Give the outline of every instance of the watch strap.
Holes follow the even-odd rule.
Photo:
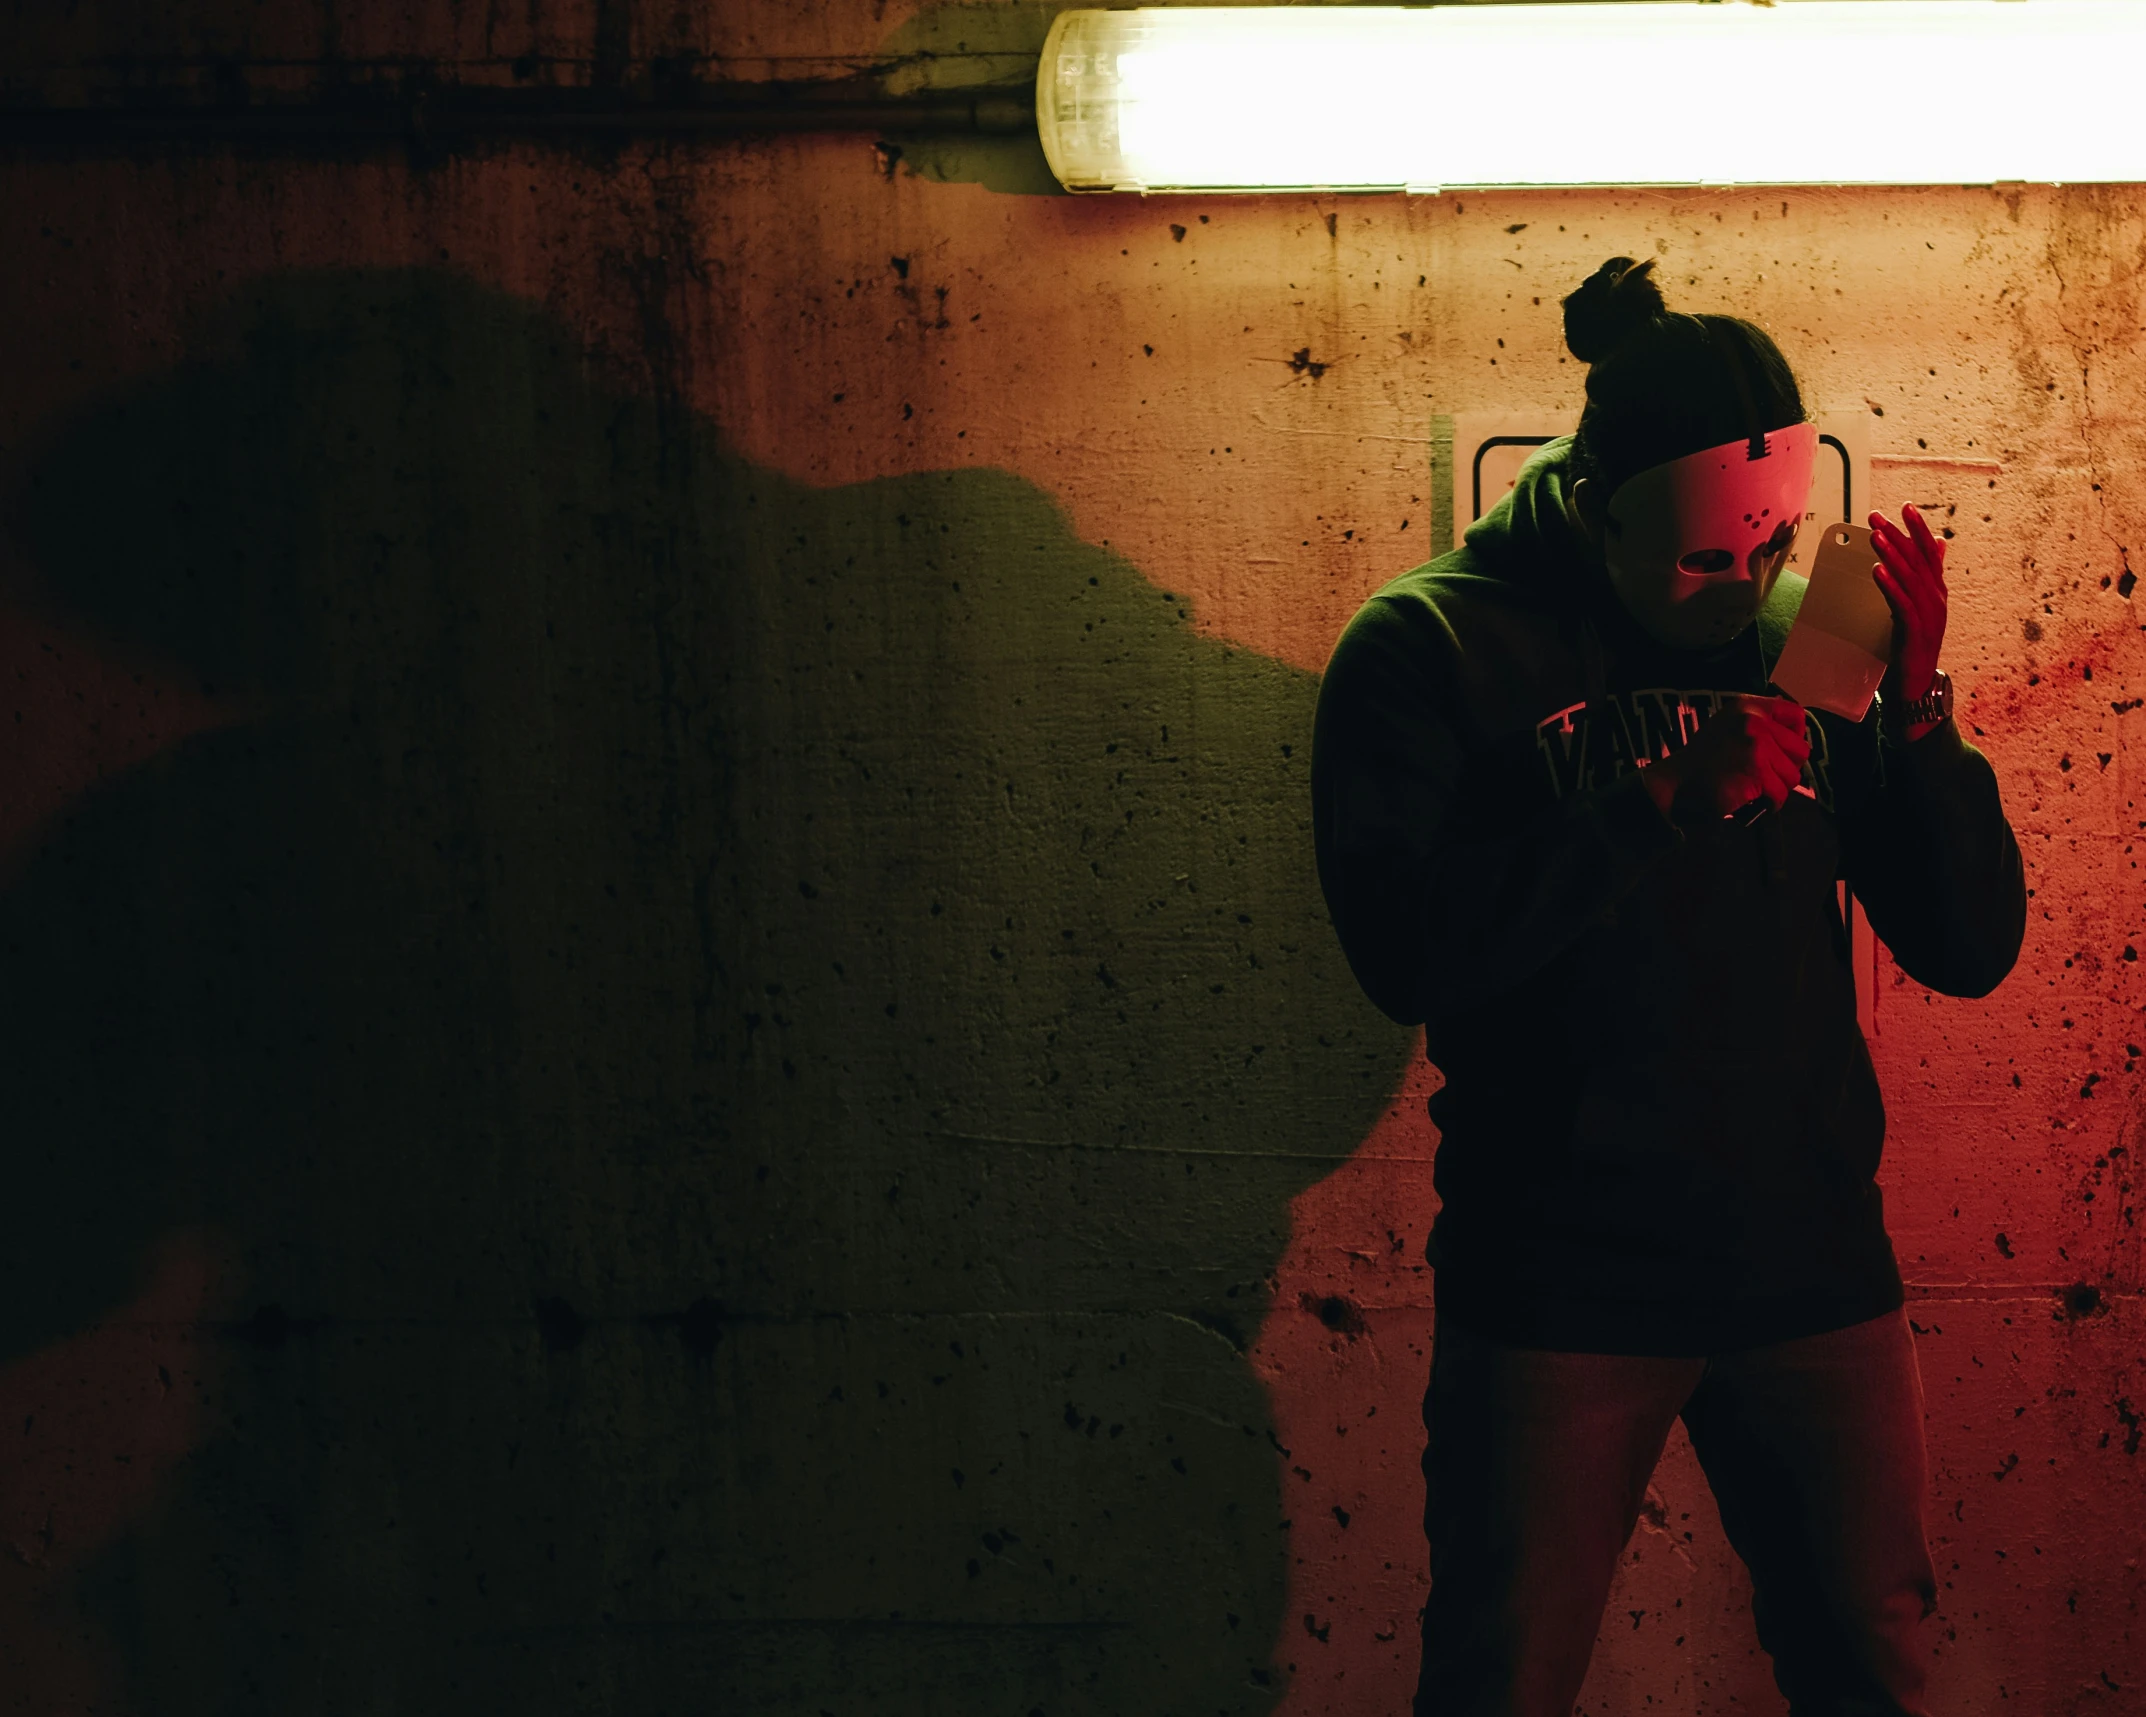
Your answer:
[[[1895,710],[1889,707],[1884,712],[1889,725],[1901,730],[1919,724],[1945,721],[1952,715],[1952,695],[1950,677],[1941,669],[1933,670],[1929,687],[1923,696]]]

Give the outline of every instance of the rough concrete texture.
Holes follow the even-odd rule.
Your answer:
[[[1931,508],[1953,537],[1951,670],[2004,788],[2036,891],[2020,970],[1985,1002],[1936,998],[1884,967],[1873,1047],[1893,1118],[1884,1178],[1928,1386],[1938,1711],[2146,1711],[2142,1475],[2140,831],[2143,200],[2134,189],[1135,200],[1035,195],[1032,150],[811,138],[771,144],[496,150],[445,160],[233,150],[20,155],[3,162],[8,747],[0,811],[11,1210],[1,1322],[0,1710],[1059,1713],[1387,1713],[1403,1708],[1423,1587],[1417,1417],[1430,1333],[1428,1068],[1355,994],[1317,904],[1304,819],[1308,715],[1325,650],[1364,594],[1429,553],[1433,414],[1510,406],[1577,411],[1556,301],[1606,254],[1655,254],[1677,303],[1750,313],[1776,331],[1816,403],[1871,411],[1878,502]],[[756,76],[852,52],[1019,49],[1045,9],[727,6],[690,17],[597,4],[495,17],[452,6],[19,13],[10,89],[91,87],[124,39],[146,84],[258,60],[263,87],[395,65],[511,84],[678,53]],[[1778,1711],[1738,1568],[1682,1441],[1664,1462],[1604,1622],[1586,1713]]]

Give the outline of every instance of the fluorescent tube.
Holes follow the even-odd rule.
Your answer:
[[[1581,4],[1466,4],[1423,7],[1185,7],[1063,12],[1051,28],[1038,70],[1038,128],[1053,173],[1070,190],[1430,189],[1473,186],[2067,182],[2146,181],[2146,4],[2138,0],[1790,0],[1770,5],[1662,0],[1600,0]]]

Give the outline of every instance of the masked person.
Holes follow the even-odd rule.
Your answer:
[[[1754,1585],[1757,1630],[1795,1717],[1924,1712],[1921,1625],[1935,1603],[1921,1510],[1925,1475],[1920,1384],[1877,1185],[1885,1111],[1860,1029],[1836,882],[1845,877],[1900,967],[1948,995],[1985,995],[2013,966],[2025,928],[2022,863],[1989,765],[1955,727],[1938,658],[1947,610],[1942,546],[1916,514],[1870,521],[1896,637],[1877,712],[1860,723],[1809,711],[1765,689],[1806,584],[1783,570],[1808,489],[1814,437],[1792,372],[1770,337],[1747,320],[1669,313],[1647,265],[1618,258],[1564,301],[1569,349],[1591,366],[1577,432],[1544,448],[1458,551],[1396,579],[1367,602],[1339,641],[1321,688],[1313,761],[1317,856],[1331,915],[1359,982],[1391,1018],[1421,1024],[1445,1083],[1436,1095],[1435,1345],[1425,1412],[1430,1558],[1418,1717],[1570,1717],[1615,1569],[1672,1422],[1681,1417]]]

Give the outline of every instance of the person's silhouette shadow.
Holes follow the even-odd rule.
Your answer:
[[[261,712],[123,776],[75,809],[1,900],[8,1188],[0,1362],[55,1340],[125,1299],[159,1233],[207,1231],[243,1310],[219,1336],[204,1442],[151,1526],[103,1552],[88,1583],[147,1707],[161,1711],[526,1710],[1253,1712],[1272,1702],[1284,1550],[1266,1406],[1244,1360],[1296,1191],[1361,1139],[1397,1078],[1407,1042],[1358,998],[1319,909],[1305,818],[1312,678],[1194,634],[1179,605],[1069,529],[1031,485],[986,469],[814,491],[738,461],[689,412],[606,390],[565,332],[531,309],[441,274],[286,277],[258,290],[200,357],[55,431],[18,503],[18,530],[55,603],[115,636],[147,645]]]

